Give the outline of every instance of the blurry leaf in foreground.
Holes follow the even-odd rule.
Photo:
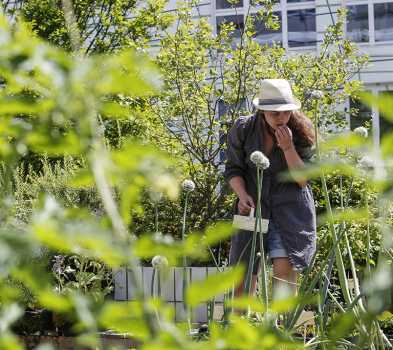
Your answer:
[[[41,304],[42,305],[51,310],[59,312],[63,312],[70,311],[72,308],[72,303],[69,299],[68,296],[61,295],[51,290],[42,290],[44,291],[39,291],[37,296],[38,300]]]
[[[148,187],[157,192],[165,194],[171,199],[177,199],[179,192],[178,181],[173,160],[169,155],[153,147],[129,140],[122,148],[111,153],[111,158],[113,163],[113,167],[110,172],[111,178],[115,185],[121,188],[122,201],[131,202],[131,206],[136,202],[143,187]]]
[[[279,179],[283,181],[292,181],[292,179],[305,179],[303,178],[312,179],[317,179],[323,175],[332,174],[340,174],[350,176],[359,176],[360,173],[358,169],[352,165],[341,162],[335,161],[324,161],[319,163],[315,163],[308,165],[304,168],[299,170],[291,170],[290,173],[286,171],[279,174]]]
[[[115,302],[107,302],[103,308],[99,315],[98,323],[107,329],[111,329],[121,333],[128,333],[138,339],[146,339],[149,335],[149,331],[143,317],[143,311],[140,302],[136,301],[121,302],[123,303]]]
[[[393,133],[391,132],[390,132],[382,136],[381,143],[381,149],[383,158],[393,157]]]
[[[348,337],[348,336],[354,328],[356,320],[354,315],[353,312],[346,312],[348,313],[344,313],[340,314],[333,319],[333,323],[332,326],[329,331],[329,339],[333,342],[334,342],[342,338]]]
[[[98,72],[96,89],[101,95],[112,94],[125,94],[128,96],[140,96],[149,95],[157,91],[161,87],[160,75],[155,66],[148,56],[136,53],[132,50],[128,49],[123,51],[116,55],[103,55],[94,57],[94,63],[98,69],[95,71]]]
[[[25,348],[19,341],[17,337],[7,332],[4,333],[0,335],[0,349],[5,350],[21,350]]]
[[[244,266],[237,266],[233,268],[217,274],[209,275],[205,281],[199,282],[195,282],[190,285],[186,292],[186,302],[192,307],[194,307],[201,303],[213,298],[213,297],[225,292],[225,291],[234,287],[242,280],[244,272]]]
[[[64,155],[78,155],[82,152],[83,146],[83,141],[80,136],[72,131],[68,131],[67,133],[61,134],[60,133],[56,136],[48,134],[48,130],[37,130],[29,134],[27,138],[27,142],[31,147],[31,148],[39,153],[42,153],[55,156]]]
[[[390,121],[393,121],[393,97],[382,93],[377,96],[371,93],[370,93],[365,92],[361,94],[361,98],[369,107],[373,107],[373,105],[376,105],[378,109],[383,116]]]
[[[204,239],[202,242],[207,245],[214,245],[219,242],[226,239],[232,235],[235,231],[233,226],[232,223],[224,222],[217,222],[219,223],[212,224],[206,229]]]
[[[335,209],[332,213],[332,217],[327,214],[320,215],[317,220],[321,223],[332,222],[334,223],[339,222],[362,222],[366,223],[367,221],[372,219],[371,213],[364,208],[355,209],[349,208],[344,209]]]
[[[244,310],[248,310],[249,308],[253,311],[258,312],[263,312],[267,309],[266,308],[261,302],[258,298],[249,296],[249,297],[245,296],[244,297],[240,297],[226,300],[225,303],[228,307],[232,307],[236,309]]]
[[[44,198],[43,209],[37,211],[34,216],[32,226],[32,237],[46,246],[64,253],[73,253],[99,259],[112,267],[120,266],[126,259],[127,246],[123,244],[117,244],[108,228],[106,228],[91,215],[79,209],[75,210],[63,208],[59,205],[53,197],[48,196]]]
[[[361,136],[354,133],[349,133],[349,132],[342,135],[336,136],[329,139],[325,141],[320,143],[320,149],[322,153],[333,150],[339,151],[346,152],[350,150],[364,147],[366,142],[365,138]]]
[[[157,255],[165,256],[168,260],[170,265],[174,265],[184,256],[202,259],[207,257],[207,252],[205,249],[201,249],[200,242],[200,236],[194,235],[189,235],[184,242],[174,241],[172,237],[168,235],[162,235],[158,233],[154,234],[147,234],[143,235],[133,242],[134,254],[140,258],[151,258]]]

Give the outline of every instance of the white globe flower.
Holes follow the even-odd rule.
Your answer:
[[[191,192],[194,191],[195,187],[195,183],[191,180],[184,180],[182,184],[182,186],[183,190],[187,192]]]
[[[160,268],[168,266],[168,262],[167,258],[163,256],[157,255],[158,256],[154,256],[152,260],[152,264],[153,268]]]
[[[269,160],[262,152],[258,151],[254,151],[250,156],[250,160],[258,167],[262,168],[263,170],[266,169],[270,166],[270,162]]]
[[[363,127],[358,127],[354,129],[354,133],[362,137],[367,138],[368,136],[368,132],[367,128]]]
[[[368,156],[364,156],[358,160],[358,164],[360,168],[367,170],[373,169],[375,167],[375,163],[373,159],[370,157]]]
[[[153,234],[153,238],[156,243],[161,244],[170,245],[174,243],[174,241],[173,237],[169,235],[165,235],[158,231]]]

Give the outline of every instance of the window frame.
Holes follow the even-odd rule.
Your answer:
[[[342,0],[342,7],[346,8],[349,6],[364,5],[368,5],[368,12],[369,34],[369,42],[355,42],[359,46],[380,45],[393,44],[393,40],[381,41],[375,41],[375,24],[374,5],[384,3],[392,3],[392,0],[352,0],[346,1],[348,0]],[[344,28],[344,34],[347,39],[347,22]]]
[[[355,41],[357,45],[365,44],[369,44],[371,41],[371,32],[370,27],[371,29],[370,6],[370,1],[361,1],[353,3],[352,4],[352,0],[351,3],[347,3],[345,6],[346,9],[351,6],[367,6],[368,22],[368,40],[359,42]],[[346,17],[346,22],[344,28],[345,37],[348,39],[348,20]],[[374,27],[374,20],[372,24]],[[374,37],[373,35],[373,39],[374,41]]]
[[[310,45],[293,47],[289,47],[288,40],[288,11],[310,9],[314,9],[317,17],[317,9],[315,0],[309,1],[303,1],[292,3],[287,3],[287,0],[280,0],[278,3],[273,5],[272,12],[281,12],[281,31],[282,41],[281,46],[288,51],[292,51],[315,50],[318,45],[318,37],[317,22],[316,25],[316,41],[314,45]],[[260,7],[258,6],[254,6],[250,8],[250,0],[243,0],[243,7],[226,9],[216,9],[216,1],[212,0],[212,25],[216,35],[217,33],[217,22],[216,18],[220,16],[239,15],[245,16],[249,11],[250,15],[256,13]]]

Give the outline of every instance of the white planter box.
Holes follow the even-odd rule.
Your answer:
[[[168,269],[168,275],[161,279],[161,298],[168,303],[174,306],[175,314],[175,321],[184,321],[186,317],[184,309],[182,285],[182,281],[183,267],[173,267]],[[118,301],[135,300],[135,286],[133,286],[130,276],[130,271],[125,268],[120,268],[114,272],[114,299]],[[207,276],[218,272],[216,267],[187,267],[188,277],[189,283],[206,279]],[[144,289],[144,293],[146,297],[152,297],[151,289],[152,285],[153,267],[137,267],[136,270]],[[206,323],[208,319],[208,309],[207,302],[197,307],[192,310],[192,322]],[[220,295],[215,298],[215,305],[213,313],[215,319],[221,319],[223,311],[223,304],[224,296]],[[157,275],[156,275],[153,291],[157,296]]]

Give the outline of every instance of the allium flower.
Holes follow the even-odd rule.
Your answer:
[[[373,159],[371,157],[367,156],[363,156],[358,162],[359,167],[366,170],[373,169],[375,167],[375,163]]]
[[[152,264],[153,268],[159,268],[168,266],[168,261],[166,257],[158,255],[155,255],[152,260]]]
[[[187,192],[191,192],[194,191],[195,187],[195,183],[191,180],[184,180],[182,184],[182,186],[183,190]]]
[[[313,90],[309,92],[308,91],[307,96],[308,98],[316,100],[323,98],[324,95],[322,91],[318,90]]]
[[[64,272],[64,271],[63,265],[65,261],[65,256],[61,255],[56,255],[53,257],[53,261],[54,263],[52,267],[52,270],[54,273],[59,275]]]
[[[153,238],[156,243],[161,244],[169,245],[173,244],[174,240],[172,236],[168,235],[165,235],[158,231],[154,233]]]
[[[250,156],[250,160],[258,167],[262,168],[263,170],[266,169],[270,166],[270,162],[269,160],[262,152],[258,151],[254,151]]]
[[[367,128],[363,127],[358,127],[354,129],[354,133],[362,137],[367,138],[368,136],[368,132]]]

